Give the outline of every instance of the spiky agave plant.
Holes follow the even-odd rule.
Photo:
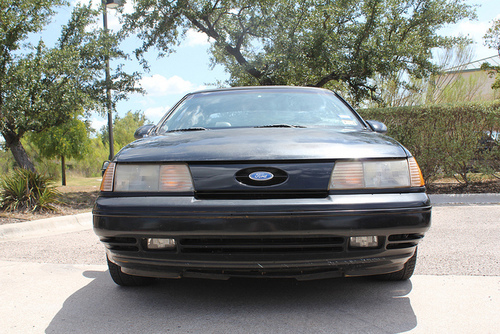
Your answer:
[[[0,199],[2,208],[7,211],[30,211],[35,212],[56,211],[55,205],[60,201],[58,199],[60,194],[55,187],[51,185],[51,179],[45,176],[29,170],[18,168],[11,173],[5,176],[0,179]]]

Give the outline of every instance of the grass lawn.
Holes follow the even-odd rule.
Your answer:
[[[62,193],[74,192],[83,191],[95,191],[99,190],[101,179],[100,177],[93,177],[89,178],[81,177],[68,177],[66,186],[61,186],[59,181],[55,184],[58,190]]]

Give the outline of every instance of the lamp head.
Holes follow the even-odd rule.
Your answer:
[[[106,0],[106,7],[111,9],[115,9],[122,5],[123,1],[121,0]]]

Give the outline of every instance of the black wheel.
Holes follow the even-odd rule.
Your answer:
[[[109,270],[111,277],[116,284],[122,286],[142,286],[151,284],[154,282],[154,278],[135,276],[126,274],[121,271],[121,267],[117,265],[112,262],[107,257],[107,262]]]
[[[378,279],[389,281],[401,281],[408,280],[412,275],[414,271],[416,263],[417,257],[417,247],[412,257],[407,261],[402,269],[398,271],[391,273],[380,275],[377,276]]]

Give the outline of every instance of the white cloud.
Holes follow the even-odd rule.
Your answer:
[[[90,120],[91,124],[91,126],[94,130],[99,131],[103,126],[107,126],[107,120],[106,120],[102,118],[95,118],[95,117]]]
[[[128,14],[132,13],[134,10],[133,1],[127,1],[123,6],[124,12]]]
[[[478,21],[464,20],[457,24],[443,29],[443,35],[448,36],[465,36],[470,38],[473,40],[474,56],[475,60],[489,57],[495,55],[495,51],[485,46],[483,38],[487,31],[491,26],[491,21],[484,20]]]
[[[144,115],[150,120],[154,122],[156,122],[171,108],[169,107],[154,107],[152,108],[148,108],[144,111]]]
[[[490,23],[485,21],[478,22],[476,21],[464,21],[459,23],[456,29],[454,34],[455,36],[462,35],[468,36],[472,38],[475,42],[481,42],[483,37],[490,26]]]
[[[476,6],[475,8],[477,15],[477,20],[471,20],[465,19],[456,24],[451,24],[440,30],[440,34],[447,36],[469,36],[474,42],[473,47],[475,51],[475,58],[476,60],[492,56],[496,54],[495,50],[490,49],[485,46],[483,37],[491,26],[493,19],[500,18],[498,0],[465,0],[464,4]]]
[[[186,33],[186,41],[185,39],[186,46],[192,47],[194,46],[198,46],[209,45],[212,40],[211,38],[210,41],[206,34],[197,31],[193,29],[189,29]]]
[[[146,90],[147,94],[151,96],[160,96],[178,94],[183,94],[193,90],[195,87],[191,82],[187,81],[176,75],[166,79],[163,75],[155,74],[148,77],[143,77],[140,82],[142,87]]]

